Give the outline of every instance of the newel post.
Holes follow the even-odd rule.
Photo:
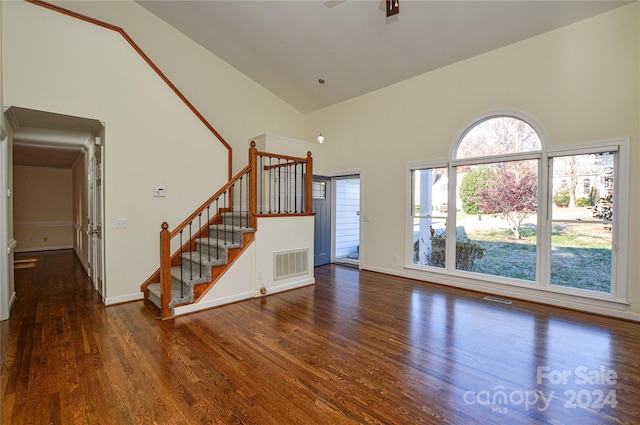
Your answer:
[[[162,229],[160,233],[160,281],[162,290],[161,297],[161,319],[167,319],[171,317],[171,313],[169,308],[169,304],[171,299],[171,264],[170,241],[170,233],[168,229],[168,223],[163,222],[161,226]]]
[[[248,226],[255,229],[256,227],[257,201],[257,194],[258,186],[257,181],[258,177],[257,160],[257,150],[255,141],[251,141],[250,145],[249,154],[250,175],[249,176],[249,201],[248,222]]]
[[[305,212],[309,214],[313,213],[313,203],[312,199],[313,181],[313,160],[311,151],[307,151],[307,169],[305,179]]]

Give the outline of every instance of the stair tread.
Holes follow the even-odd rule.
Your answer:
[[[193,241],[197,247],[196,251],[183,252],[180,256],[184,265],[171,267],[171,299],[169,304],[173,314],[173,309],[176,305],[192,303],[194,299],[194,285],[205,284],[212,282],[212,267],[225,266],[228,262],[228,250],[243,248],[244,233],[254,233],[257,229],[247,226],[248,217],[247,212],[228,212],[221,214],[227,222],[209,226],[209,237],[195,238]],[[162,288],[160,283],[148,284],[149,299],[160,308]]]
[[[223,248],[229,249],[236,248],[242,248],[242,242],[235,242],[227,240],[222,239],[218,239],[210,237],[211,238],[201,238],[195,239],[195,244],[208,245],[211,247],[215,247],[217,246]]]
[[[181,294],[180,289],[172,287],[171,294],[171,300],[174,304],[186,302],[189,302],[193,300],[193,295],[192,291],[186,291]],[[156,283],[148,285],[148,290],[159,299],[161,298],[162,289],[160,283]]]
[[[189,261],[196,264],[200,264],[204,267],[211,267],[223,265],[227,263],[226,255],[223,254],[222,250],[219,251],[221,255],[217,258],[214,256],[208,257],[206,253],[203,252],[202,258],[197,251],[192,251],[193,255],[189,256],[189,253],[185,253],[180,257],[185,261]],[[211,253],[214,254],[214,252]]]
[[[224,224],[215,224],[208,227],[213,230],[218,229],[228,231],[233,231],[241,233],[251,233],[255,232],[255,229],[251,227],[227,224],[223,223]]]
[[[180,266],[171,268],[171,275],[176,281],[180,281],[187,286],[191,286],[202,283],[206,283],[211,281],[210,268],[208,274],[205,269],[202,276],[191,276],[190,280],[190,273],[188,269],[182,270],[182,273]],[[197,273],[194,269],[194,275]],[[197,272],[199,273],[199,269]]]

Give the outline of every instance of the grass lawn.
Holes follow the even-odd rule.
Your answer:
[[[555,223],[552,230],[551,280],[554,285],[604,292],[611,292],[611,233],[600,224],[576,223]],[[521,231],[522,240],[515,241],[504,220],[486,216],[479,220],[477,216],[469,216],[460,212],[456,223],[464,228],[464,232],[470,240],[479,244],[484,250],[484,257],[475,263],[474,271],[485,274],[532,281],[536,281],[536,235],[535,216],[526,220]]]

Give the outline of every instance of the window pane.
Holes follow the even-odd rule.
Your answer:
[[[536,267],[538,160],[527,160],[496,163],[474,166],[457,167],[457,179],[459,183],[458,202],[461,207],[456,216],[457,235],[456,258],[456,269],[473,271],[490,275],[535,281],[536,277]]]
[[[611,292],[613,230],[614,194],[614,171],[615,152],[602,152],[602,153],[556,157],[551,160],[552,167],[551,250],[551,284],[561,286],[607,293]]]
[[[445,267],[445,239],[446,219],[448,208],[447,202],[448,196],[448,168],[431,168],[429,169],[416,170],[412,172],[413,192],[413,202],[412,215],[414,216],[413,223],[413,264],[426,265],[437,267]]]
[[[534,129],[527,123],[517,118],[506,116],[488,118],[476,125],[468,131],[460,142],[456,154],[456,159],[461,159],[526,152],[537,151],[542,149],[540,138]]]
[[[445,242],[446,226],[446,219],[442,218],[414,218],[413,235],[413,264],[424,265],[444,268],[445,264],[446,240]]]
[[[554,219],[588,219],[593,220],[593,215],[590,208],[596,205],[600,199],[613,194],[613,188],[614,152],[602,152],[604,153],[565,156],[552,158],[553,173],[552,180],[552,201],[553,215]]]
[[[552,230],[551,279],[553,285],[610,293],[611,289],[612,233],[603,223],[554,223]]]
[[[323,181],[319,182],[315,182],[314,180],[312,187],[312,195],[313,199],[325,199],[326,197],[326,182]]]

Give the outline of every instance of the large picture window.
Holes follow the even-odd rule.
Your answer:
[[[411,191],[410,251],[412,267],[496,282],[604,299],[623,301],[626,291],[623,280],[615,278],[620,255],[617,242],[619,227],[619,159],[621,143],[592,144],[561,151],[546,150],[539,133],[525,120],[515,116],[502,115],[488,117],[471,126],[458,141],[451,159],[441,164],[410,165]]]

